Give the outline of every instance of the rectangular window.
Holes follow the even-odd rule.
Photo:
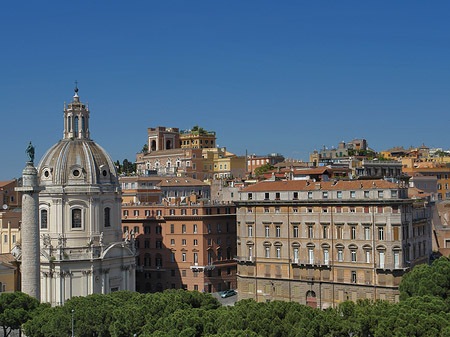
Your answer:
[[[276,200],[280,200],[280,193],[278,192],[275,193],[275,198]]]
[[[384,194],[383,192],[385,191],[380,190],[382,191],[378,191],[378,198],[383,198]]]
[[[134,216],[139,216],[139,210],[134,210]]]
[[[364,213],[369,213],[369,208],[370,207],[366,206],[364,208]]]
[[[337,191],[337,197],[338,199],[342,199],[342,191]]]
[[[186,239],[182,239],[182,246],[186,246]]]
[[[397,194],[397,190],[391,190],[391,198],[397,198],[398,192]]]
[[[355,207],[349,207],[350,214],[351,213],[355,213]]]
[[[370,263],[371,262],[370,259],[370,252],[371,251],[367,250],[366,249],[365,254],[366,263]]]
[[[369,198],[370,192],[368,191],[364,191],[364,198]]]
[[[392,213],[398,213],[399,209],[398,206],[392,206]]]
[[[253,199],[252,194],[253,193],[248,193],[248,200],[252,200]]]
[[[269,213],[269,208],[267,207],[264,208],[264,213]]]
[[[356,240],[356,226],[351,226],[351,238],[352,240]]]
[[[354,191],[350,191],[350,198],[355,198],[356,196],[356,192]]]
[[[379,228],[378,226],[378,240],[382,240],[380,241],[384,240],[384,228],[380,226]]]
[[[211,233],[211,224],[208,224],[207,227],[208,233]]]
[[[328,192],[326,191],[325,190],[322,194],[323,199],[327,199],[328,197]]]
[[[281,227],[280,226],[276,226],[276,236],[278,239],[281,235]]]
[[[356,252],[355,250],[351,250],[351,260],[352,262],[356,262]]]
[[[186,253],[183,252],[182,255],[182,262],[186,262]]]
[[[193,227],[193,233],[196,234],[197,232],[197,224],[194,224]]]
[[[193,240],[193,245],[196,246],[198,245],[198,240],[196,239]]]
[[[269,200],[269,193],[265,193],[265,200]]]
[[[364,227],[364,230],[365,240],[370,240],[370,227]]]
[[[270,228],[267,224],[265,227],[265,236],[267,239],[270,235]]]
[[[313,197],[313,192],[308,192],[308,199],[312,199]]]
[[[343,262],[343,251],[342,249],[338,249],[338,262]]]
[[[341,206],[337,206],[336,209],[336,213],[341,213],[342,211],[342,207]]]
[[[162,241],[161,240],[157,240],[156,243],[156,247],[157,249],[161,249],[162,247]]]
[[[378,206],[377,209],[377,213],[383,213],[383,206]]]
[[[171,224],[170,227],[170,233],[173,234],[174,232],[174,224]]]
[[[299,259],[299,252],[298,248],[294,248],[293,251],[294,263],[298,263]]]
[[[217,224],[217,232],[220,233],[221,233],[221,224]]]
[[[298,209],[299,208],[296,207],[292,208],[293,213],[298,213]]]
[[[82,226],[82,220],[81,209],[72,209],[72,228],[81,228]]]
[[[327,265],[329,264],[329,251],[328,249],[324,249],[323,254],[324,252],[324,264]]]
[[[16,236],[14,233],[12,236],[12,242],[13,244],[16,243]]]
[[[399,252],[398,251],[394,251],[394,267],[396,268],[400,268]]]
[[[342,225],[338,226],[336,228],[336,235],[337,239],[342,239],[343,227]]]
[[[276,256],[279,260],[281,257],[281,248],[280,247],[276,247]]]
[[[278,207],[275,208],[275,213],[280,213],[280,208]]]
[[[171,239],[171,241],[170,241],[172,246],[175,245],[175,239]]]
[[[314,262],[314,250],[313,248],[309,248],[308,251],[308,256],[309,264],[313,264]]]
[[[310,238],[310,239],[314,237],[313,225],[308,225],[308,238]]]
[[[41,220],[40,218],[41,222],[41,229],[47,229],[48,227],[47,228],[48,224],[47,221],[48,211],[46,210],[41,210]]]
[[[270,247],[265,247],[265,256],[266,258],[270,258]]]
[[[293,198],[294,200],[298,200],[298,192],[294,192],[293,194]]]
[[[328,226],[323,226],[323,239],[327,239],[328,237]]]
[[[399,239],[399,228],[400,227],[397,226],[393,227],[393,239],[394,241],[398,241]]]
[[[294,238],[298,238],[298,226],[296,225],[297,226],[293,226],[293,236]]]
[[[157,225],[156,228],[156,234],[160,235],[162,231],[162,227],[159,225]]]
[[[171,262],[175,262],[175,253],[172,252],[171,255]]]
[[[247,213],[252,213],[252,208],[250,207],[247,208]]]
[[[352,271],[351,273],[352,283],[357,283],[357,276],[356,271]]]
[[[328,208],[324,207],[323,209],[322,207],[322,213],[328,213]]]
[[[248,227],[248,237],[252,237],[253,235],[253,227],[254,226],[250,225]]]

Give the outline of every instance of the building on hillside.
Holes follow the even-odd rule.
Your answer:
[[[403,176],[402,171],[402,162],[395,160],[367,160],[365,159],[356,163],[355,172],[355,176],[360,179],[362,178],[369,179],[397,178],[401,178]]]
[[[210,143],[215,142],[215,134],[207,131],[198,134],[195,132],[179,134],[178,128],[172,128],[158,127],[148,129],[149,151],[146,153],[138,153],[136,162],[137,170],[137,174],[141,176],[148,176],[155,173],[159,175],[180,176],[184,176],[202,180],[221,179],[227,177],[245,177],[245,157],[236,155],[227,151],[226,148],[216,148]],[[182,145],[180,145],[180,139],[182,139]]]
[[[247,187],[240,192],[240,201],[236,201],[238,230],[238,299],[252,298],[258,301],[283,300],[294,301],[322,308],[333,306],[348,299],[355,301],[362,298],[398,301],[398,286],[404,273],[415,264],[428,262],[431,251],[431,237],[430,204],[407,198],[407,186],[380,180],[314,182],[306,181],[285,181],[263,182]]]
[[[316,150],[309,154],[309,162],[313,163],[317,166],[322,163],[328,164],[341,162],[344,159],[348,158],[352,156],[358,156],[362,158],[369,156],[373,157],[375,155],[375,151],[369,148],[366,139],[355,139],[351,141],[346,143],[343,141],[339,143],[337,148],[331,147],[333,148],[329,149],[324,145],[322,150],[320,152]]]
[[[160,202],[162,196],[160,187],[157,185],[165,178],[161,176],[120,176],[119,181],[122,191],[122,203],[132,204],[137,203],[135,204],[145,203]]]
[[[20,291],[20,276],[18,264],[15,258],[12,254],[8,253],[2,253],[0,256],[0,293]]]
[[[20,184],[20,180],[14,179],[15,180],[4,181],[0,181],[0,209],[20,208],[21,206],[21,196],[20,192],[14,190],[16,186],[17,188]]]
[[[193,178],[187,177],[168,177],[161,180],[161,182],[157,185],[161,192],[162,197],[166,200],[185,202],[190,196],[195,195],[199,198],[210,199],[211,195],[211,189],[210,185],[199,180]]]
[[[438,200],[442,200],[450,197],[450,165],[447,165],[434,162],[426,161],[419,161],[412,158],[403,158],[402,161],[403,166],[402,171],[406,174],[410,176],[414,176],[417,174],[424,176],[433,176],[437,178],[437,192]]]
[[[450,256],[450,200],[444,200],[444,201],[437,203],[435,209],[435,217],[433,223],[434,227],[433,244],[433,251],[437,251],[441,255],[448,257]]]
[[[155,128],[148,128],[148,152],[160,151],[169,150],[180,148],[179,132],[179,128],[173,128],[157,127]]]
[[[183,148],[214,148],[216,145],[216,135],[215,131],[207,131],[200,127],[196,126],[189,130],[181,130],[179,138],[180,140],[180,147]]]
[[[210,180],[216,179],[233,178],[244,178],[246,175],[246,167],[245,156],[237,156],[232,153],[227,151],[225,147],[223,148],[203,149],[203,176]]]
[[[22,214],[19,209],[9,210],[10,209],[0,211],[0,253],[4,254],[12,251],[15,246],[20,245],[21,239],[21,224]]]
[[[211,183],[211,201],[216,202],[222,203],[223,202],[227,203],[232,202],[239,200],[239,192],[243,187],[241,182],[221,180],[213,180]]]
[[[414,173],[412,177],[410,177],[409,182],[409,187],[411,188],[415,188],[419,190],[423,191],[424,194],[428,194],[430,195],[430,199],[434,201],[438,200],[437,187],[438,185],[436,176],[426,176],[419,173]]]
[[[274,164],[275,169],[283,170],[284,169],[291,169],[305,168],[310,167],[309,163],[298,160],[286,158],[283,162],[281,162]]]
[[[184,202],[177,201],[148,205],[122,205],[122,224],[124,233],[133,232],[135,236],[135,243],[139,253],[137,260],[136,290],[142,292],[149,292],[162,291],[166,289],[183,289],[210,292],[215,292],[236,287],[236,262],[234,258],[236,251],[236,217],[234,204],[212,203],[203,199],[198,200],[195,195]]]
[[[30,285],[30,289],[37,289],[36,294],[41,301],[56,305],[63,305],[67,299],[77,296],[85,296],[95,293],[105,294],[119,290],[135,290],[135,252],[130,237],[125,242],[122,238],[121,223],[121,192],[115,165],[108,153],[90,138],[89,118],[90,114],[88,106],[80,102],[77,87],[72,102],[64,106],[64,117],[63,138],[48,150],[41,159],[35,170],[32,157],[25,170],[27,185],[20,188],[25,196],[27,188],[38,186],[40,191],[36,202],[27,196],[27,206],[23,201],[22,226],[30,224],[39,228],[37,237],[26,236],[30,243],[26,244],[25,233],[22,233],[21,255],[22,259],[22,283],[30,275],[34,278],[35,266],[30,266],[28,253],[35,249],[41,264],[37,271],[39,284]],[[38,210],[28,208],[32,204],[29,200],[36,204]]]
[[[249,155],[247,157],[247,174],[252,175],[256,174],[255,173],[255,169],[268,164],[273,166],[275,164],[283,162],[285,159],[281,154],[277,153],[272,153],[270,154],[265,156]]]

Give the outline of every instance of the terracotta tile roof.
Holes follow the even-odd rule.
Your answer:
[[[325,182],[317,182],[302,180],[294,180],[290,181],[282,181],[260,182],[254,185],[249,186],[241,191],[244,192],[253,192],[276,191],[299,191],[303,190],[307,191],[311,190],[352,190],[378,188],[398,188],[398,184],[382,180],[372,180],[350,181],[339,181],[335,182],[331,181]]]
[[[12,262],[16,261],[13,255],[9,253],[4,253],[0,254],[0,263],[12,266]]]
[[[0,188],[12,183],[14,183],[14,180],[11,180],[7,181],[0,181]]]
[[[202,181],[193,178],[187,177],[169,177],[162,179],[160,183],[156,185],[159,187],[182,186],[209,186],[208,184]]]

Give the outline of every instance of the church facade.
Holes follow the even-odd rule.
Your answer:
[[[121,222],[121,191],[115,166],[109,154],[101,147],[90,139],[89,118],[89,107],[81,102],[78,95],[77,88],[72,102],[64,106],[64,128],[63,139],[50,148],[41,159],[37,168],[38,183],[40,187],[38,217],[40,236],[40,292],[41,302],[47,302],[53,305],[61,305],[74,296],[85,296],[95,293],[107,293],[120,290],[135,291],[135,259],[134,236],[126,234],[125,241],[122,237]]]

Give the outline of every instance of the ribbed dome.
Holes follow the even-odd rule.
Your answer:
[[[47,152],[42,158],[38,166],[38,175],[40,180],[40,184],[45,186],[52,185],[58,185],[113,184],[118,184],[117,173],[114,163],[106,151],[92,140],[82,139],[63,139],[53,146]]]

